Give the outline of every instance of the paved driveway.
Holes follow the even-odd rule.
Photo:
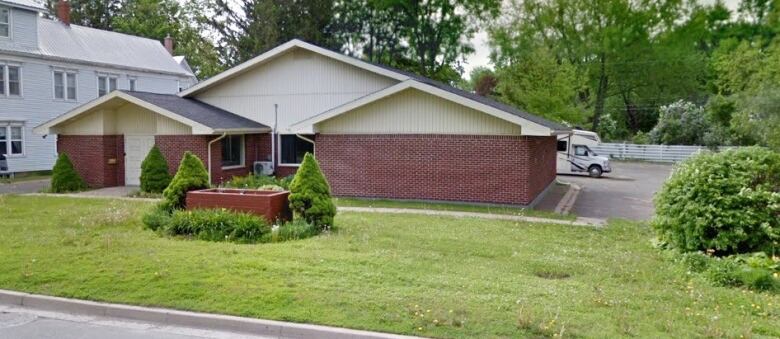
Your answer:
[[[613,172],[606,175],[602,178],[592,178],[582,175],[558,175],[559,180],[580,185],[582,189],[571,211],[580,217],[601,218],[623,218],[635,220],[648,220],[652,217],[654,210],[652,200],[654,195],[671,173],[672,165],[649,163],[613,162]]]
[[[0,183],[0,194],[12,194],[33,193],[37,193],[44,189],[48,188],[50,184],[50,179],[41,179],[43,180],[25,181],[7,184],[5,183]]]

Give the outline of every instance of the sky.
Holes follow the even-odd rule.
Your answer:
[[[468,56],[464,65],[464,77],[468,77],[472,69],[479,66],[484,66],[492,68],[492,65],[489,58],[490,56],[490,49],[488,43],[488,34],[484,31],[479,31],[474,37],[471,42],[475,49],[475,53]],[[735,10],[738,6],[740,0],[722,0],[730,9]],[[702,3],[711,4],[715,2],[715,0],[701,0]]]

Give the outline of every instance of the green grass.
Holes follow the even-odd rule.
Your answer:
[[[343,213],[337,216],[335,233],[298,241],[258,245],[242,245],[164,238],[141,228],[140,213],[153,205],[141,202],[50,197],[0,196],[0,288],[67,297],[183,309],[437,337],[485,338],[543,337],[561,333],[569,337],[699,337],[780,336],[780,296],[714,286],[667,260],[649,243],[652,235],[645,225],[614,220],[607,229],[599,229],[431,216]]]
[[[346,207],[359,207],[392,208],[423,209],[449,211],[472,212],[498,214],[516,215],[566,220],[573,220],[577,217],[571,214],[563,215],[555,213],[551,211],[546,211],[506,206],[474,205],[459,203],[407,201],[376,199],[335,198],[334,200],[337,206]]]

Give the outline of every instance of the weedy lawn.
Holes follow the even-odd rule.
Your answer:
[[[164,238],[141,228],[140,215],[152,205],[140,202],[42,197],[0,196],[0,288],[75,298],[164,307],[436,337],[531,337],[562,335],[566,337],[697,337],[780,336],[780,296],[712,286],[664,258],[650,245],[651,233],[643,224],[614,221],[605,229],[600,229],[428,216],[343,213],[337,216],[335,232],[304,240],[273,244],[243,245]]]

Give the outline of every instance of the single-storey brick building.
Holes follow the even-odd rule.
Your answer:
[[[185,151],[191,151],[203,160],[214,183],[252,172],[255,161],[273,166],[275,176],[294,174],[305,153],[312,152],[319,161],[335,195],[377,198],[456,201],[522,205],[530,205],[553,183],[556,173],[556,135],[571,133],[569,128],[488,99],[419,76],[373,64],[297,40],[293,40],[175,95],[125,91],[114,91],[37,127],[35,131],[41,135],[58,134],[58,151],[67,153],[82,176],[93,187],[139,185],[140,163],[155,143],[166,157],[173,173]]]

